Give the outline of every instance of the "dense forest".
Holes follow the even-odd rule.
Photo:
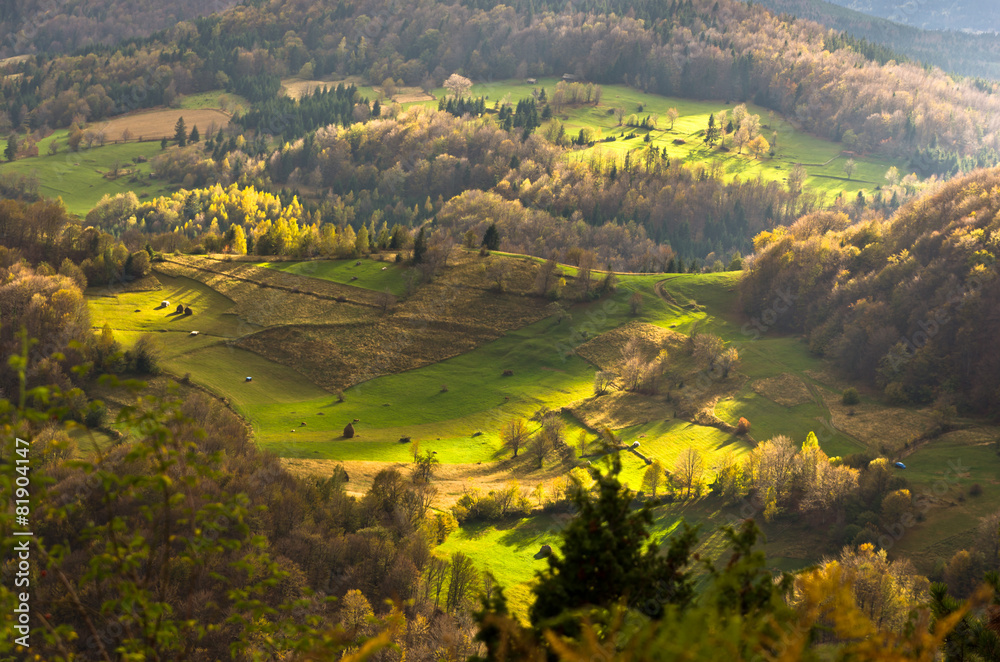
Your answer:
[[[894,401],[913,403],[942,402],[997,416],[1000,399],[1000,358],[992,349],[992,339],[1000,330],[1000,282],[996,277],[998,242],[997,212],[1000,171],[993,168],[949,181],[933,193],[907,204],[888,221],[873,219],[854,224],[840,214],[822,212],[804,216],[789,227],[760,234],[754,239],[756,255],[746,263],[747,273],[741,285],[745,311],[753,317],[775,302],[776,293],[787,288],[796,296],[795,315],[781,318],[776,324],[808,334],[811,350],[830,358],[850,376],[878,386]]]
[[[379,0],[325,8],[288,0],[237,7],[221,15],[181,23],[160,36],[49,59],[35,58],[12,64],[0,90],[0,130],[26,125],[31,128],[68,126],[75,118],[94,120],[141,107],[170,103],[176,96],[223,86],[261,102],[277,94],[277,79],[308,68],[314,76],[356,74],[377,84],[389,77],[409,85],[435,87],[456,70],[477,81],[569,72],[593,82],[624,83],[658,94],[752,101],[792,117],[810,132],[839,141],[850,135],[850,149],[933,160],[919,165],[930,174],[937,161],[920,150],[934,149],[964,160],[966,168],[994,164],[1000,143],[994,90],[907,63],[880,63],[848,50],[827,51],[827,31],[816,23],[780,20],[762,7],[728,0],[598,7],[576,6],[569,12],[560,3],[512,7],[427,3],[401,14]]]
[[[5,37],[0,46],[0,57],[11,57],[37,53],[58,54],[97,44],[111,44],[128,38],[148,36],[154,32],[169,27],[179,21],[222,11],[235,4],[235,0],[214,0],[208,3],[192,0],[175,0],[145,4],[83,0],[55,4],[33,0],[3,0],[0,4],[0,31]]]

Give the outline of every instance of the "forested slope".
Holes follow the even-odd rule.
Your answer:
[[[993,33],[970,33],[944,19],[920,28],[896,14],[891,20],[858,11],[858,3],[835,3],[824,0],[762,0],[761,4],[777,13],[787,13],[797,17],[815,21],[835,30],[844,32],[856,39],[866,41],[866,45],[852,44],[861,47],[862,52],[876,45],[896,53],[886,52],[879,57],[899,60],[907,58],[941,68],[945,71],[963,75],[996,79],[1000,78],[1000,39]],[[1000,17],[995,17],[996,25],[1000,26]],[[917,5],[910,3],[916,11]]]
[[[144,37],[182,21],[224,10],[235,4],[235,0],[213,0],[206,2],[195,0],[169,0],[165,2],[142,2],[114,0],[74,0],[59,4],[35,0],[1,0],[0,5],[0,34],[4,35],[4,40],[0,42],[0,58],[35,53],[63,53],[94,44],[109,44],[133,37]]]
[[[390,77],[407,85],[437,86],[455,70],[478,81],[569,72],[595,82],[626,83],[657,94],[752,101],[791,116],[811,133],[843,142],[848,149],[911,157],[925,174],[994,163],[1000,143],[1000,100],[988,89],[910,64],[877,63],[847,49],[827,50],[827,30],[816,23],[779,19],[761,6],[723,0],[569,6],[559,2],[476,7],[425,1],[401,13],[393,2],[370,0],[328,6],[304,0],[274,0],[250,6],[237,6],[220,16],[182,23],[156,39],[49,61],[35,59],[15,65],[0,89],[0,130],[26,122],[31,128],[68,126],[74,118],[97,119],[127,110],[171,102],[178,95],[224,86],[257,102],[276,96],[280,77],[300,72],[305,64],[313,76],[359,75],[376,84]]]
[[[850,226],[844,216],[824,212],[803,217],[789,228],[761,234],[754,240],[758,251],[741,286],[745,311],[752,316],[762,315],[785,295],[795,296],[794,315],[777,316],[776,326],[808,333],[812,350],[828,357],[852,377],[863,379],[884,389],[894,401],[924,403],[938,398],[994,415],[1000,413],[1000,357],[994,341],[1000,331],[1000,281],[997,277],[997,256],[1000,251],[1000,169],[988,169],[949,181],[937,191],[906,204],[890,221],[869,220]]]

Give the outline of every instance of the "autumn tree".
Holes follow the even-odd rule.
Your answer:
[[[848,180],[850,180],[857,167],[856,161],[852,158],[848,158],[843,167],[843,169],[847,176]]]
[[[670,107],[667,112],[667,116],[670,122],[670,130],[672,131],[674,127],[675,123],[679,116],[679,112],[676,108]]]
[[[472,86],[472,81],[469,79],[454,72],[445,80],[443,85],[455,98],[459,99],[464,98]]]
[[[557,268],[558,266],[554,255],[540,265],[535,279],[534,288],[536,295],[543,296],[548,293],[552,285],[558,277]]]
[[[415,481],[427,483],[431,480],[434,466],[440,462],[437,458],[435,452],[431,450],[427,450],[415,458],[413,470],[413,477]]]
[[[525,420],[521,418],[517,418],[509,421],[504,425],[501,431],[501,439],[503,446],[513,452],[513,457],[517,457],[518,452],[528,441],[530,437],[530,433]]]
[[[630,312],[633,316],[637,315],[641,312],[643,305],[643,297],[641,292],[637,290],[629,297],[629,304]]]
[[[876,550],[874,546],[866,543],[859,546],[857,550],[846,546],[837,560],[826,562],[823,567],[837,566],[852,574],[853,580],[851,588],[857,607],[870,617],[878,628],[898,632],[905,626],[911,611],[926,600],[929,584],[927,579],[918,574],[908,560],[902,559],[891,561],[887,558],[885,550]]]
[[[689,447],[682,451],[675,464],[673,475],[685,491],[685,497],[690,498],[692,492],[700,493],[705,468],[702,456],[697,449]]]
[[[396,303],[396,297],[391,292],[387,286],[383,291],[379,292],[376,296],[376,304],[384,315],[392,310]]]
[[[448,583],[446,603],[446,611],[454,613],[463,606],[469,596],[469,591],[478,579],[479,574],[472,559],[461,552],[454,552],[451,558],[451,571]]]
[[[722,372],[722,378],[727,379],[731,371],[736,369],[740,363],[740,357],[738,351],[735,347],[730,347],[723,350],[718,356],[717,363]]]
[[[748,128],[744,126],[740,126],[733,134],[733,143],[738,147],[738,153],[742,154],[742,149],[749,143],[751,139]]]
[[[593,285],[592,278],[593,270],[596,264],[596,257],[592,250],[583,250],[580,254],[578,265],[576,280],[580,299],[585,301],[589,299]]]
[[[709,333],[699,333],[692,338],[693,354],[696,359],[710,370],[714,368],[724,352],[724,342],[719,336]]]
[[[749,142],[748,147],[749,151],[758,159],[770,150],[770,145],[763,135],[758,135]]]
[[[654,500],[656,497],[657,491],[665,475],[665,471],[663,466],[659,460],[654,460],[647,468],[643,475],[643,480],[642,482],[643,490],[649,493]]]
[[[981,518],[977,529],[975,541],[975,548],[981,551],[984,555],[984,563],[988,569],[993,570],[1000,568],[1000,510],[985,517]]]
[[[734,503],[745,496],[749,487],[749,483],[744,464],[736,455],[734,451],[730,451],[720,460],[716,470],[716,478],[712,486],[713,493],[721,497],[724,503]]]
[[[500,258],[493,258],[491,257],[486,269],[486,273],[487,277],[492,284],[493,290],[500,293],[505,292],[512,270],[510,264],[506,259]]]
[[[617,374],[611,371],[597,371],[595,373],[593,389],[595,397],[606,394],[611,389],[617,378]]]
[[[347,631],[355,635],[364,635],[370,632],[374,616],[374,612],[368,600],[360,590],[354,589],[348,591],[341,600],[340,611],[340,622]]]
[[[787,181],[788,191],[793,201],[801,195],[807,175],[806,169],[801,163],[797,163],[793,167],[789,174]]]

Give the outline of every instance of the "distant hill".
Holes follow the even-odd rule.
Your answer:
[[[901,10],[895,9],[894,19],[879,18],[882,14],[847,7],[890,4],[876,0],[760,0],[760,4],[778,13],[786,13],[797,17],[815,21],[835,30],[845,32],[856,38],[882,45],[910,59],[935,66],[952,73],[1000,80],[1000,36],[992,32],[981,34],[963,32],[943,21],[934,29],[917,27],[910,21],[902,19],[914,14],[900,15]],[[996,29],[1000,24],[1000,5],[983,10],[979,29]],[[966,4],[991,4],[984,2],[971,2]]]
[[[161,0],[154,2],[147,0],[72,0],[59,3],[45,2],[41,0],[0,0],[0,58],[40,52],[64,53],[93,44],[110,44],[127,38],[148,36],[157,31],[174,26],[179,22],[221,11],[238,4],[237,0]]]
[[[904,24],[931,30],[985,31],[1000,32],[1000,5],[994,0],[935,0],[931,2],[916,0],[901,2],[897,0],[831,0],[834,4]]]

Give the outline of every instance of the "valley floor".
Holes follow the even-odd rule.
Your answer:
[[[565,485],[571,472],[581,472],[580,437],[592,443],[606,427],[626,446],[638,442],[638,453],[621,452],[623,480],[639,491],[647,457],[672,469],[684,450],[695,447],[705,459],[710,483],[714,467],[727,453],[744,454],[756,443],[783,433],[799,445],[812,430],[830,457],[872,449],[893,458],[905,458],[912,488],[935,496],[922,521],[904,531],[890,531],[890,552],[910,556],[925,573],[966,543],[978,520],[1000,502],[1000,464],[993,447],[999,431],[961,420],[960,429],[928,442],[924,438],[934,424],[929,411],[887,407],[864,393],[861,404],[848,408],[839,399],[845,384],[797,338],[756,329],[737,312],[736,287],[740,273],[620,275],[616,293],[588,303],[552,302],[529,295],[537,261],[519,256],[493,255],[487,260],[509,260],[517,273],[503,294],[492,292],[477,254],[458,251],[435,279],[406,293],[410,268],[379,260],[259,263],[216,256],[170,256],[155,265],[160,288],[143,291],[89,290],[94,328],[109,324],[120,342],[151,332],[161,342],[163,367],[176,378],[186,377],[225,400],[249,421],[261,446],[281,456],[295,474],[326,476],[340,463],[349,473],[348,492],[363,495],[376,472],[387,467],[409,470],[415,440],[441,462],[434,468],[435,508],[448,511],[468,489],[488,491],[516,481],[527,493],[542,485],[541,505]],[[542,543],[554,544],[567,515],[541,513],[496,524],[464,526],[439,548],[440,553],[465,552],[507,586],[514,610],[524,615],[534,574],[545,563],[533,557]],[[649,396],[618,392],[594,398],[594,372],[616,368],[622,346],[631,339],[666,351],[673,383],[665,394]],[[805,567],[839,551],[838,523],[782,518],[766,524],[768,558],[781,569]],[[516,417],[529,418],[544,408],[560,412],[570,453],[547,456],[540,465],[524,453],[513,459],[500,440],[501,425]],[[758,513],[741,507],[721,508],[710,496],[656,507],[658,536],[669,535],[682,518],[702,525],[702,552],[710,554],[721,542],[717,527]],[[740,352],[741,364],[726,380],[698,368],[686,346],[695,331],[715,333]],[[387,288],[403,295],[389,306],[377,297]],[[748,436],[733,433],[741,416],[752,422]],[[177,303],[192,307],[192,316],[173,314]],[[576,286],[574,268],[564,267],[570,290]],[[638,291],[642,303],[633,315],[629,299]],[[982,486],[982,496],[965,496],[974,482]],[[348,422],[357,429],[353,439],[342,436]]]

